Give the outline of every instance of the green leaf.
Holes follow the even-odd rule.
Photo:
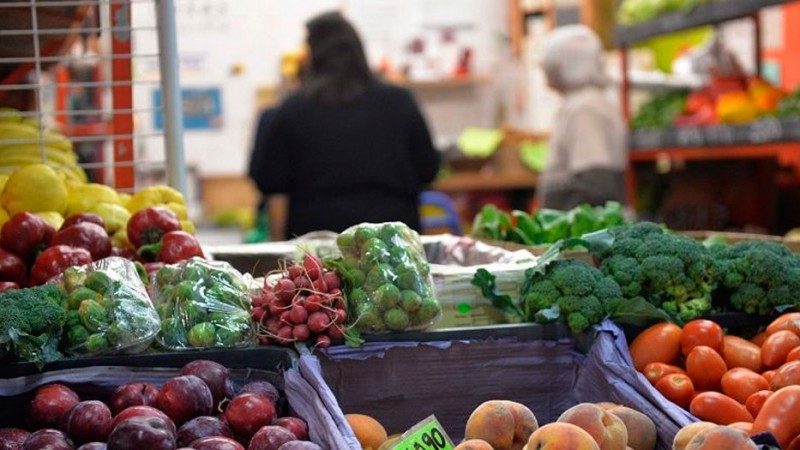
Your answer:
[[[362,346],[365,342],[361,337],[360,331],[354,328],[355,327],[351,327],[347,329],[344,335],[345,345],[352,347],[358,347]]]
[[[544,238],[541,227],[530,215],[523,211],[517,210],[513,210],[511,216],[517,220],[516,227],[514,230],[523,240],[525,245],[536,245],[544,242]]]
[[[624,218],[622,206],[619,202],[608,201],[602,209],[602,219],[604,227],[607,228],[620,225],[624,223]]]
[[[496,277],[485,269],[481,268],[476,271],[470,283],[481,290],[483,296],[490,300],[492,305],[504,312],[518,316],[523,317],[522,311],[510,296],[498,292],[496,286]]]
[[[648,302],[642,297],[638,297],[633,299],[616,299],[607,303],[606,307],[610,319],[618,323],[643,326],[654,320],[663,321],[671,321],[670,316],[664,311],[652,304]]]

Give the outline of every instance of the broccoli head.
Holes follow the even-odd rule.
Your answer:
[[[622,291],[617,283],[592,266],[580,261],[567,259],[556,261],[547,266],[544,274],[534,274],[527,292],[523,293],[524,311],[528,320],[544,323],[550,322],[557,318],[564,320],[573,332],[579,333],[602,321],[608,315],[606,306],[609,302],[622,298]]]
[[[650,303],[671,313],[682,320],[691,320],[709,311],[711,307],[711,294],[715,280],[715,268],[708,250],[699,242],[684,236],[675,235],[665,232],[663,228],[653,223],[641,222],[633,224],[617,226],[609,231],[614,238],[613,242],[600,250],[593,249],[594,254],[601,258],[601,271],[618,283],[626,300],[641,296]]]
[[[768,315],[774,311],[776,307],[787,305],[800,306],[796,293],[800,290],[800,259],[781,243],[760,241],[758,242],[744,242],[729,246],[714,249],[713,254],[721,294],[719,298],[729,298],[729,303],[720,306],[751,314]]]
[[[58,287],[54,285],[44,285],[36,287],[18,290],[13,290],[0,294],[0,346],[5,354],[12,354],[26,360],[34,362],[40,365],[60,357],[56,349],[60,340],[62,328],[66,320],[66,314],[62,306],[66,301],[66,294]]]

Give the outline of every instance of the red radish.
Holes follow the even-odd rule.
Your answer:
[[[286,306],[280,304],[276,302],[277,303],[272,303],[268,305],[268,309],[270,314],[270,316],[276,317],[280,317],[280,316],[285,310]]]
[[[304,305],[306,309],[310,313],[318,312],[321,308],[322,302],[322,298],[316,294],[312,294],[307,297]]]
[[[291,310],[284,310],[280,315],[280,321],[285,324],[291,324]]]
[[[294,280],[304,275],[304,268],[298,264],[294,264],[288,268],[288,277]]]
[[[293,338],[298,341],[307,341],[310,337],[310,331],[308,326],[304,324],[301,324],[294,327],[292,331],[293,333]]]
[[[310,330],[314,333],[319,334],[323,333],[330,323],[330,319],[326,313],[321,311],[319,311],[314,313],[309,316],[307,324]]]
[[[296,304],[291,308],[290,313],[290,319],[293,324],[297,325],[306,323],[308,319],[308,313],[306,309],[300,304]]]
[[[330,346],[331,344],[331,340],[329,336],[325,335],[318,335],[316,341],[316,345],[321,348],[326,348]]]
[[[327,330],[327,334],[333,339],[343,339],[344,337],[344,332],[343,328],[339,325],[331,325]]]
[[[271,317],[265,322],[265,327],[269,333],[273,335],[277,335],[280,329],[283,325],[280,320],[276,317]]]
[[[335,323],[339,324],[343,324],[345,322],[346,318],[346,313],[344,309],[336,309],[334,315],[333,319]]]
[[[339,276],[334,272],[328,272],[323,275],[323,279],[326,284],[330,290],[336,289],[340,289],[341,282]]]
[[[309,278],[304,275],[294,279],[294,282],[298,290],[299,289],[311,289],[312,287],[312,283]]]
[[[324,293],[328,293],[328,288],[324,280],[320,278],[313,281],[313,288],[315,291]]]
[[[341,290],[337,287],[331,287],[330,283],[329,285],[329,294],[334,297],[340,297],[343,295],[342,294]]]
[[[281,328],[278,333],[278,341],[282,343],[287,343],[291,342],[294,338],[293,337],[293,331],[292,326],[287,325]]]
[[[251,298],[251,306],[256,307],[263,307],[269,304],[266,300],[265,296],[263,294],[261,295],[253,295]]]
[[[278,299],[283,302],[288,304],[294,296],[294,292],[296,287],[294,282],[289,279],[283,278],[278,281],[275,286],[275,293]]]
[[[306,255],[303,260],[303,265],[307,272],[309,277],[313,280],[317,280],[322,273],[322,265],[319,259],[312,255]]]
[[[344,299],[341,297],[336,297],[333,303],[333,305],[335,308],[344,310],[346,307]]]
[[[258,339],[259,345],[264,346],[272,345],[273,341],[273,340],[266,336],[259,336]]]
[[[250,314],[252,319],[256,322],[260,323],[265,315],[265,310],[261,307],[259,306],[252,309]]]

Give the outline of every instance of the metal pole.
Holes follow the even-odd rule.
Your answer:
[[[179,59],[177,45],[177,35],[175,15],[174,0],[156,0],[156,15],[159,46],[159,59],[162,99],[167,179],[169,185],[187,195],[185,159],[183,143],[183,118],[181,96],[179,81]]]

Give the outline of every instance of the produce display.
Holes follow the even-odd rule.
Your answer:
[[[266,346],[275,343],[283,345],[291,345],[297,342],[308,342],[315,346],[323,348],[330,346],[332,340],[339,340],[345,337],[345,324],[347,317],[346,304],[341,289],[341,280],[338,274],[323,267],[322,261],[311,255],[306,255],[302,262],[289,265],[273,276],[268,276],[262,289],[251,300],[253,308],[250,314],[258,326],[259,343]]]
[[[550,244],[571,237],[579,237],[587,233],[619,225],[624,223],[624,219],[621,205],[616,202],[609,202],[603,207],[594,207],[584,204],[570,211],[561,211],[549,209],[541,209],[530,215],[526,212],[517,210],[507,213],[490,204],[486,206],[476,215],[471,233],[474,237],[494,240],[515,242],[525,245],[533,245]]]
[[[53,284],[18,290],[10,290],[0,294],[0,357],[30,361],[40,366],[47,362],[59,359],[61,355],[58,350],[62,332],[67,316],[62,306],[67,297],[63,291]]]
[[[676,12],[687,12],[699,5],[708,3],[712,0],[623,0],[621,3],[617,12],[617,19],[620,24],[628,26],[634,25],[650,21],[659,17],[665,14]]]
[[[580,403],[563,412],[555,423],[539,424],[535,415],[527,406],[517,402],[506,400],[490,400],[479,405],[470,415],[465,425],[462,441],[456,446],[454,450],[518,450],[524,448],[530,449],[569,450],[575,449],[586,450],[613,449],[653,450],[656,446],[656,426],[648,416],[631,408],[612,403]],[[399,435],[388,436],[381,423],[368,416],[359,414],[347,414],[347,419],[363,448],[381,450],[392,448],[399,440]]]
[[[793,118],[795,119],[800,118],[800,87],[793,92],[782,99],[779,104],[777,116],[783,118]]]
[[[434,296],[432,279],[420,238],[415,232],[402,223],[391,222],[382,224],[363,224],[349,228],[338,236],[337,245],[343,256],[340,261],[333,263],[345,282],[345,289],[348,305],[348,322],[356,330],[367,333],[424,329],[432,325],[441,313],[441,306]]]
[[[162,324],[156,342],[165,349],[176,350],[195,348],[248,346],[255,343],[255,328],[250,318],[249,286],[241,275],[226,262],[213,262],[195,257],[175,265],[166,265],[155,274],[153,298]]]
[[[122,258],[106,258],[87,266],[67,268],[62,275],[50,282],[64,290],[67,295],[64,305],[66,312],[64,347],[67,353],[79,354],[137,353],[146,349],[160,329],[160,321],[147,292],[133,263]]]
[[[764,117],[790,117],[793,113],[792,100],[797,94],[785,98],[785,93],[762,78],[756,77],[714,77],[708,86],[690,92],[678,91],[657,95],[639,109],[632,119],[631,124],[634,129],[683,127],[698,127],[722,124],[746,124]]]
[[[724,334],[722,327],[710,320],[697,319],[681,327],[670,323],[657,324],[647,329],[634,339],[630,346],[631,355],[634,365],[667,399],[688,410],[700,420],[720,425],[729,425],[751,434],[771,432],[784,448],[793,448],[788,445],[796,438],[800,443],[800,425],[796,411],[800,397],[800,313],[788,313],[774,320],[763,332],[749,341],[740,337]]]
[[[320,446],[308,441],[308,425],[300,418],[288,415],[279,390],[267,381],[253,381],[237,389],[228,369],[214,361],[196,360],[183,367],[178,376],[169,379],[161,387],[135,381],[117,387],[109,397],[98,399],[81,399],[75,391],[63,384],[48,384],[35,391],[27,413],[30,431],[17,428],[0,428],[0,448],[28,450],[100,450],[108,448],[114,450],[173,450],[178,447],[199,450],[320,450]]]

